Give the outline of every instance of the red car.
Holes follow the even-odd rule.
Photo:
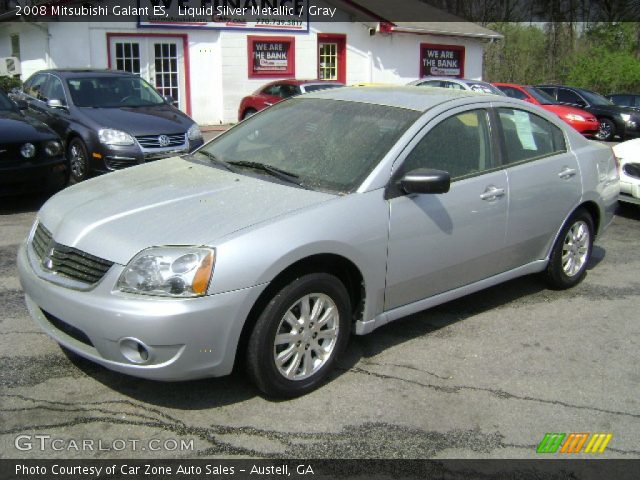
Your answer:
[[[597,118],[590,113],[580,109],[559,104],[556,100],[542,91],[534,87],[505,83],[492,83],[508,96],[514,98],[520,99],[539,106],[548,111],[554,113],[586,137],[592,137],[597,133],[599,126]]]
[[[287,79],[274,81],[263,86],[252,94],[243,98],[240,105],[238,113],[238,118],[240,121],[274,104],[293,96],[319,90],[344,86],[344,84],[338,82],[317,80],[306,80]]]

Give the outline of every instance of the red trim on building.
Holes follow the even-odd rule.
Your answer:
[[[168,34],[160,33],[116,32],[106,32],[108,69],[112,69],[111,60],[111,49],[110,40],[114,37],[151,37],[182,38],[185,88],[185,102],[187,115],[191,116],[191,99],[190,76],[190,64],[189,49],[188,34]]]
[[[347,36],[344,34],[317,34],[318,54],[318,64],[317,77],[320,78],[319,51],[319,43],[332,42],[337,43],[338,69],[337,81],[346,84],[346,71],[347,67],[346,52],[346,40]]]
[[[434,44],[421,43],[420,46],[419,57],[419,61],[418,78],[424,78],[423,71],[423,53],[425,48],[434,49],[455,51],[459,51],[459,57],[460,75],[451,75],[452,77],[459,78],[464,78],[465,60],[465,47],[458,45]]]
[[[248,78],[295,78],[296,74],[295,57],[295,37],[283,36],[263,36],[247,35]],[[255,42],[289,43],[289,48],[287,56],[288,63],[286,71],[262,72],[256,72],[253,67],[254,63],[253,55]]]

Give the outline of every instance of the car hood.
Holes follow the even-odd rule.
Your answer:
[[[618,114],[626,113],[627,114],[638,114],[638,111],[631,107],[628,107],[616,105],[594,105],[589,109],[594,112]]]
[[[169,105],[158,105],[160,106],[138,107],[100,108],[79,107],[80,111],[94,122],[102,127],[122,130],[135,136],[185,133],[194,121],[175,108]]]
[[[215,245],[216,240],[231,233],[294,211],[332,199],[335,195],[307,190],[239,174],[174,157],[102,176],[73,186],[52,197],[40,210],[39,219],[52,234],[56,242],[77,248],[88,253],[121,264],[127,264],[135,254],[148,247],[167,245]]]
[[[25,116],[18,112],[2,112],[0,115],[0,144],[40,141],[58,138],[56,134],[43,123]]]

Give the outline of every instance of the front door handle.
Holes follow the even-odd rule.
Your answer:
[[[269,102],[265,102],[263,103],[267,106],[271,106],[274,104]]]
[[[493,201],[504,196],[505,194],[505,189],[501,188],[498,188],[494,186],[488,186],[484,193],[480,195],[480,199],[487,201]]]
[[[568,167],[564,167],[563,170],[557,175],[562,179],[567,180],[576,175],[577,171],[574,169]]]

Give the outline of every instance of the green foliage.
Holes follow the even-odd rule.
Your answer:
[[[640,93],[640,30],[637,23],[594,23],[584,27],[578,24],[557,22],[537,26],[513,23],[494,24],[489,27],[503,34],[504,39],[485,48],[484,78],[488,80],[526,84],[547,83],[562,83],[589,89],[605,94],[617,92]]]
[[[9,92],[11,89],[20,87],[22,83],[18,77],[0,76],[0,89],[4,90],[5,92]]]

